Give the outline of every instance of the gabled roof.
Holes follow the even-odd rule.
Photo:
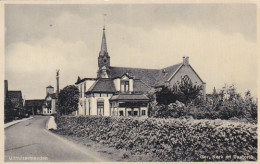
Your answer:
[[[109,99],[113,101],[114,100],[126,100],[124,101],[128,100],[128,101],[130,100],[135,101],[139,100],[140,101],[148,101],[149,99],[146,95],[142,94],[117,94],[119,95],[114,95]]]
[[[20,91],[8,91],[7,96],[8,94],[8,98],[12,99],[13,98],[22,98],[22,92]]]
[[[87,92],[90,93],[97,93],[97,92],[99,93],[104,92],[108,93],[112,93],[116,92],[116,91],[113,80],[111,79],[99,78],[101,79],[99,79],[91,86]]]
[[[25,106],[29,107],[36,106],[42,106],[45,100],[43,99],[37,99],[33,100],[25,100]]]
[[[156,82],[156,85],[155,86],[163,85],[166,81],[168,81],[170,77],[176,73],[179,68],[183,65],[183,63],[179,63],[174,65],[161,69],[159,76]]]

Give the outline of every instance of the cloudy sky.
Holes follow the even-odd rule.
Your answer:
[[[214,86],[219,89],[226,84],[236,84],[238,91],[242,93],[249,89],[256,97],[257,78],[256,31],[256,5],[251,4],[174,4],[162,5],[158,4],[148,5],[58,5],[6,5],[5,10],[5,77],[9,82],[9,90],[21,90],[26,99],[45,98],[45,87],[49,85],[56,87],[55,71],[60,68],[60,88],[75,83],[78,77],[96,77],[97,67],[97,59],[101,44],[102,30],[104,22],[102,14],[106,13],[106,34],[109,54],[111,58],[111,65],[118,66],[145,68],[161,68],[181,62],[183,56],[190,56],[190,63],[200,76],[207,84],[207,92],[211,93]]]

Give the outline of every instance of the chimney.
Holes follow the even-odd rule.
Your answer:
[[[186,64],[189,65],[189,57],[187,56],[185,60],[186,60]]]
[[[184,55],[183,60],[183,64],[186,66],[190,65],[189,64],[189,57],[187,55],[186,59]]]

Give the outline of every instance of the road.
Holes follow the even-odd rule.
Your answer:
[[[33,119],[21,122],[5,129],[5,162],[26,161],[53,162],[68,162],[72,161],[77,162],[87,162],[104,161],[96,154],[87,149],[74,144],[46,130],[46,124],[49,118],[48,116],[35,116]]]

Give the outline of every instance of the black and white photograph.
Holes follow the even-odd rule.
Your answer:
[[[2,148],[4,152],[3,162],[200,162],[258,162],[258,94],[257,86],[258,82],[257,25],[257,1],[248,1],[248,3],[205,3],[208,1],[193,3],[178,3],[170,1],[144,1],[108,1],[93,1],[66,3],[60,1],[35,3],[11,3],[3,2],[4,54],[4,75],[2,80],[3,96],[3,139]]]

